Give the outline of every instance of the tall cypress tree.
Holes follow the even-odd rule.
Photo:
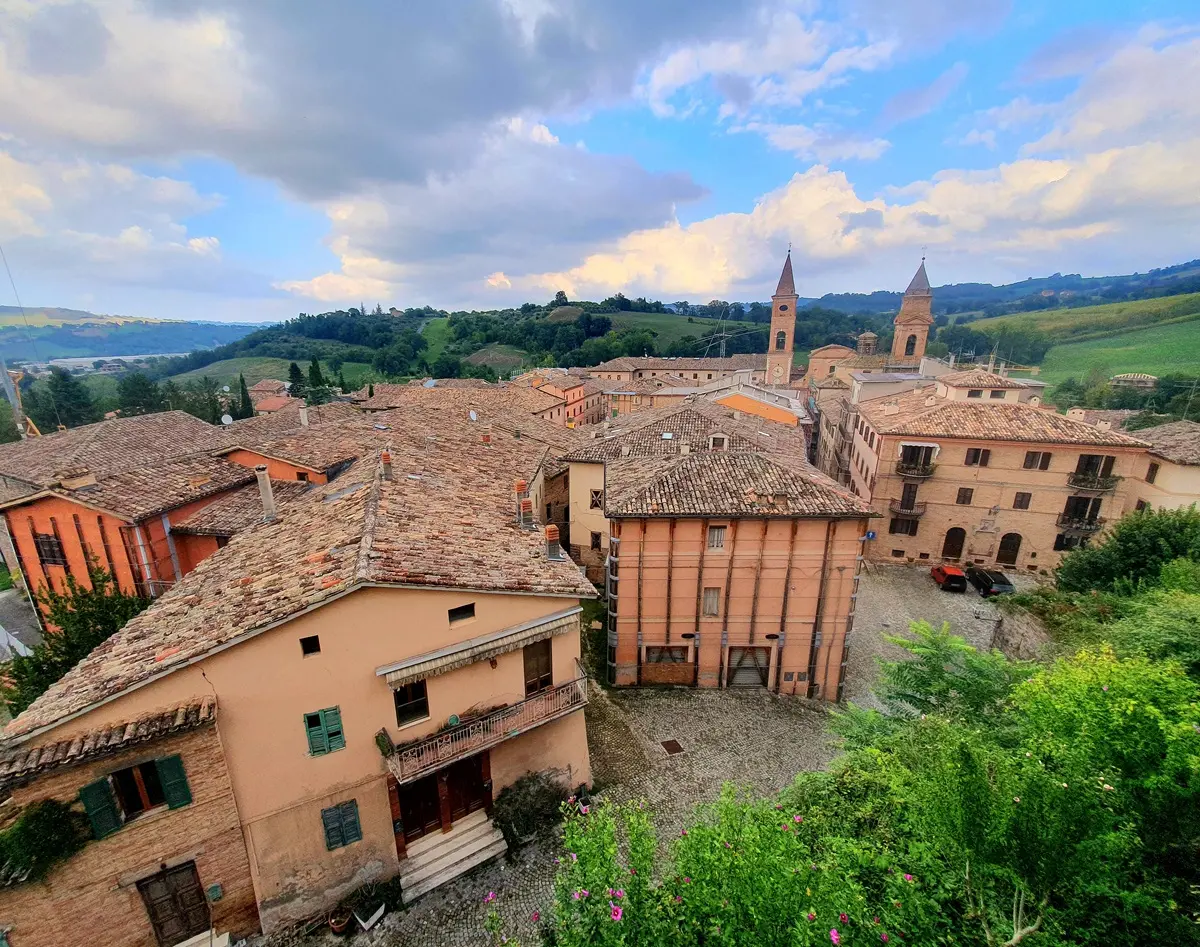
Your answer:
[[[303,372],[295,362],[291,362],[288,370],[289,394],[294,397],[304,397],[305,391],[307,387],[307,383]]]
[[[239,372],[239,388],[240,404],[237,412],[237,416],[243,419],[252,417],[254,414],[254,407],[243,375]]]
[[[314,356],[311,361],[308,371],[308,383],[310,388],[318,388],[323,387],[327,384],[320,367],[318,359]]]

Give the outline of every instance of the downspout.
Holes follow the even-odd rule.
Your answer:
[[[695,684],[699,684],[700,653],[703,582],[705,560],[708,538],[709,520],[706,518],[701,521],[700,550],[697,577],[696,598],[693,641],[693,661],[695,668]]]
[[[161,520],[176,581],[182,580],[182,573],[175,543],[172,535],[170,522],[167,515],[163,513]]]
[[[787,565],[785,570],[784,585],[781,609],[778,647],[781,661],[787,641],[787,621],[792,567],[795,551],[795,545],[799,521],[792,518],[790,542],[788,549]],[[782,674],[777,674],[776,685],[776,692],[781,692]],[[795,682],[793,682],[793,695],[795,691]]]
[[[726,665],[726,654],[728,646],[728,625],[732,575],[736,546],[736,538],[738,530],[739,519],[732,519],[730,523],[730,549],[725,584],[722,614],[721,652],[719,668],[718,687],[725,687]]]
[[[671,641],[671,611],[674,539],[676,520],[672,517],[669,521],[668,547],[667,556],[667,571],[665,640],[668,645]]]
[[[134,523],[134,533],[143,570],[146,577],[147,592],[150,598],[156,598],[157,594],[154,584],[156,580],[151,575],[157,576],[157,572],[151,570],[146,548],[146,542],[140,524]]]
[[[816,687],[815,677],[817,672],[818,652],[822,638],[821,627],[823,623],[825,598],[828,579],[830,558],[833,535],[834,520],[827,521],[824,549],[818,593],[810,644],[807,697],[811,699],[814,695]]]
[[[749,632],[749,641],[752,645],[755,640],[755,633],[762,564],[770,520],[763,519],[764,526],[757,557]]]
[[[640,522],[638,575],[637,586],[637,621],[636,632],[637,654],[637,680],[640,685],[641,678],[643,639],[642,619],[643,615],[643,577],[645,566],[644,561],[645,539],[647,527],[647,520],[643,518]]]

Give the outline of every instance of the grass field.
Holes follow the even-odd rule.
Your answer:
[[[205,367],[173,376],[173,380],[180,384],[206,376],[214,379],[221,385],[236,386],[239,373],[245,376],[248,387],[267,378],[286,380],[290,363],[287,359],[262,357],[242,357],[215,362]],[[347,384],[351,389],[361,386],[367,380],[374,377],[372,368],[365,363],[347,362],[341,367]],[[321,363],[322,372],[336,379],[337,375],[326,363]],[[308,363],[304,362],[299,366],[307,373]]]
[[[1145,372],[1156,376],[1175,372],[1200,373],[1200,319],[1129,331],[1115,336],[1057,345],[1048,351],[1042,365],[1041,379],[1055,385],[1069,377],[1083,381],[1094,368],[1108,376],[1126,372]]]
[[[431,364],[445,349],[450,340],[449,318],[434,318],[426,321],[421,331],[428,344],[425,357]]]
[[[73,325],[86,322],[91,323],[115,325],[134,322],[151,323],[161,323],[165,321],[151,318],[137,318],[114,315],[100,315],[84,311],[56,308],[26,308],[23,313],[18,307],[8,306],[0,306],[0,327],[39,327]]]
[[[973,322],[969,326],[985,333],[1003,326],[1032,326],[1055,340],[1078,342],[1120,335],[1134,329],[1185,323],[1200,320],[1200,292],[1182,295],[1115,303],[1071,309],[1060,309],[1009,315]]]
[[[655,333],[660,343],[670,343],[689,335],[699,338],[710,336],[720,324],[715,320],[691,317],[693,321],[689,322],[687,317],[669,313],[655,313],[626,312],[609,315],[616,329],[634,328],[643,329]],[[747,330],[759,329],[766,330],[768,325],[746,322],[725,321],[725,327],[731,334]],[[704,345],[696,354],[702,356]]]
[[[511,370],[516,368],[529,361],[529,355],[525,350],[509,345],[493,343],[482,348],[463,359],[468,363],[476,365],[487,365],[501,375],[505,375]]]

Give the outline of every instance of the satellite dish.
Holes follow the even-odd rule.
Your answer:
[[[469,416],[471,421],[477,421],[478,417],[476,411],[472,409],[469,412]]]
[[[230,393],[230,386],[226,385],[222,387],[222,391],[226,393]]]
[[[226,425],[232,424],[233,420],[232,416],[228,414],[224,414],[221,418],[221,424]]]

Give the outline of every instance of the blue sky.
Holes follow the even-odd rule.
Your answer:
[[[443,7],[365,0],[336,6],[308,0],[0,0],[0,235],[25,302],[141,316],[266,321],[349,305],[491,308],[554,295],[598,298],[615,291],[669,299],[761,299],[768,296],[789,243],[803,295],[903,287],[924,251],[933,282],[1008,281],[1051,272],[1125,273],[1197,257],[1200,190],[1200,13],[1183,0],[1036,3],[1025,0],[466,0]]]

